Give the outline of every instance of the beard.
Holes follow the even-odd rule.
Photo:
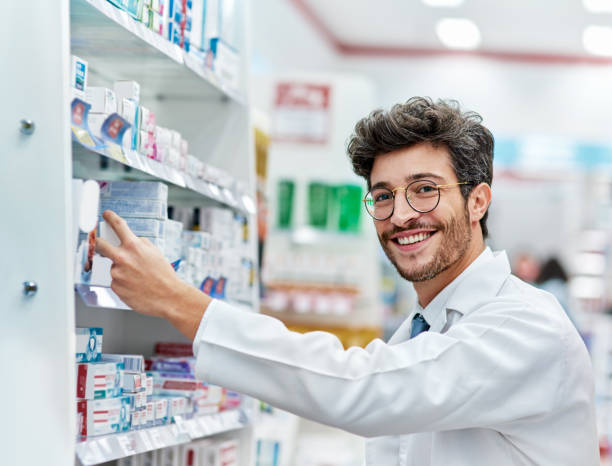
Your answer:
[[[472,237],[469,220],[467,202],[462,216],[454,216],[447,222],[442,222],[436,225],[413,222],[402,228],[396,227],[390,231],[378,235],[381,246],[401,277],[411,282],[423,282],[432,279],[456,263],[465,255]],[[442,241],[438,249],[433,255],[430,261],[422,266],[406,268],[400,266],[392,248],[388,244],[391,236],[402,231],[416,229],[428,229],[435,228],[437,235],[441,235]]]

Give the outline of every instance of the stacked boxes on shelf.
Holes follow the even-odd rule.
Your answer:
[[[85,437],[126,431],[130,429],[130,398],[122,396],[122,392],[120,384],[120,374],[124,367],[123,362],[107,358],[102,353],[102,341],[103,331],[99,328],[76,328],[77,348],[76,353],[77,432],[79,436]]]
[[[239,88],[239,52],[243,38],[240,25],[241,3],[236,0],[108,0],[112,4],[128,13],[132,18],[177,46],[200,57],[205,65],[214,70],[232,87]]]
[[[189,416],[194,415],[213,414],[240,406],[241,400],[240,395],[218,386],[209,384],[196,378],[195,373],[195,362],[190,343],[185,345],[168,343],[156,344],[156,353],[152,358],[147,360],[147,375],[153,377],[153,392],[160,400],[167,396],[170,401],[176,397],[186,399],[187,405],[186,409]]]
[[[100,237],[118,246],[119,241],[112,229],[102,218],[103,211],[112,210],[126,220],[128,226],[136,236],[146,238],[161,250],[166,258],[173,266],[183,281],[189,283],[215,298],[247,302],[252,300],[254,281],[254,269],[249,247],[249,225],[246,217],[227,208],[209,207],[198,209],[198,223],[203,231],[183,231],[184,223],[167,218],[168,187],[162,182],[99,181],[100,188],[99,231]],[[83,274],[83,261],[77,261],[77,283],[108,287],[111,283],[111,260],[95,254],[89,273]],[[89,244],[87,235],[83,234],[77,252],[77,258],[83,256]],[[182,209],[172,208],[177,214]]]
[[[184,231],[182,237],[182,261],[178,271],[182,279],[213,297],[235,301],[251,301],[254,282],[254,271],[253,262],[249,253],[249,227],[247,218],[228,209],[215,207],[198,208],[198,218],[196,222],[201,231]]]
[[[187,418],[199,415],[216,413],[220,411],[240,407],[241,398],[238,394],[196,379],[194,372],[195,361],[191,352],[191,345],[171,344],[158,344],[155,348],[159,351],[171,349],[172,355],[157,355],[145,362],[143,355],[117,354],[105,354],[101,353],[103,331],[99,328],[77,328],[76,377],[78,436],[83,438],[163,425],[173,422],[177,415]],[[175,356],[183,353],[187,356]]]
[[[108,139],[116,132],[121,132],[113,126],[119,119],[108,119],[117,112],[130,126],[123,134],[121,145],[125,153],[130,152],[126,158],[131,161],[136,153],[185,173],[194,179],[206,182],[213,193],[220,200],[234,204],[244,193],[244,189],[240,182],[228,173],[205,163],[189,153],[189,144],[179,131],[158,125],[156,114],[140,102],[141,87],[137,81],[122,80],[114,82],[112,87],[87,87],[87,62],[76,56],[72,56],[72,76],[71,87],[74,97],[81,99],[91,105],[87,115],[86,126],[95,137],[102,138],[103,129]]]

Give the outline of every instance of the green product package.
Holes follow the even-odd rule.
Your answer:
[[[293,202],[295,187],[294,181],[290,180],[279,180],[277,187],[277,228],[282,229],[287,229],[291,227],[292,220]]]
[[[337,227],[339,231],[346,232],[359,232],[362,195],[362,186],[347,184],[337,186],[335,190],[338,213],[338,217]]]
[[[330,188],[327,184],[319,182],[310,182],[308,188],[308,215],[309,225],[320,228],[324,228],[327,226],[328,214],[328,208]]]

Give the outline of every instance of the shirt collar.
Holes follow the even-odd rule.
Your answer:
[[[441,332],[446,325],[448,312],[452,310],[464,315],[477,307],[480,301],[496,295],[503,284],[510,274],[510,266],[507,256],[504,251],[494,253],[487,247],[463,272],[437,295],[424,310],[417,302],[414,310],[396,331],[389,341],[391,345],[409,339],[412,319],[416,313],[422,313],[430,326],[430,332]]]
[[[493,253],[487,246],[482,253],[459,275],[448,285],[423,309],[417,302],[415,313],[421,313],[430,325],[430,331],[439,332],[447,325],[447,315],[449,311],[456,311],[463,315],[472,310],[480,299],[497,294],[500,287],[510,273],[510,267],[505,251]],[[474,273],[477,269],[479,273]]]

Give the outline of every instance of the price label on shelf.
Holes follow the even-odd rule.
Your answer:
[[[81,461],[84,465],[91,465],[100,463],[105,461],[106,459],[96,441],[87,441],[82,444],[78,445],[76,449],[78,455]]]
[[[140,432],[139,433],[139,437],[146,451],[152,450],[156,448],[149,437],[149,435],[146,431],[142,431]]]
[[[189,433],[186,425],[186,421],[181,417],[183,416],[174,416],[174,420],[175,424],[171,427],[175,427],[178,435],[190,434]]]
[[[169,426],[170,435],[172,436],[172,444],[176,444],[175,443],[180,441],[180,437],[184,434],[179,431],[177,424],[173,424]]]
[[[102,451],[105,456],[110,455],[112,452],[112,448],[110,444],[109,443],[108,438],[101,438],[97,442]]]
[[[149,431],[149,434],[152,442],[156,449],[162,448],[166,446],[166,444],[163,440],[161,434],[160,429],[154,428]]]
[[[186,426],[190,437],[193,439],[198,438],[204,435],[196,419],[191,419],[186,422]]]
[[[201,429],[204,433],[206,435],[210,435],[215,432],[215,429],[209,424],[208,420],[209,416],[202,416],[197,419],[199,425]]]
[[[125,456],[129,456],[137,453],[136,447],[137,443],[134,434],[126,434],[124,435],[120,435],[116,437],[116,439],[119,445],[120,450],[124,453]]]

